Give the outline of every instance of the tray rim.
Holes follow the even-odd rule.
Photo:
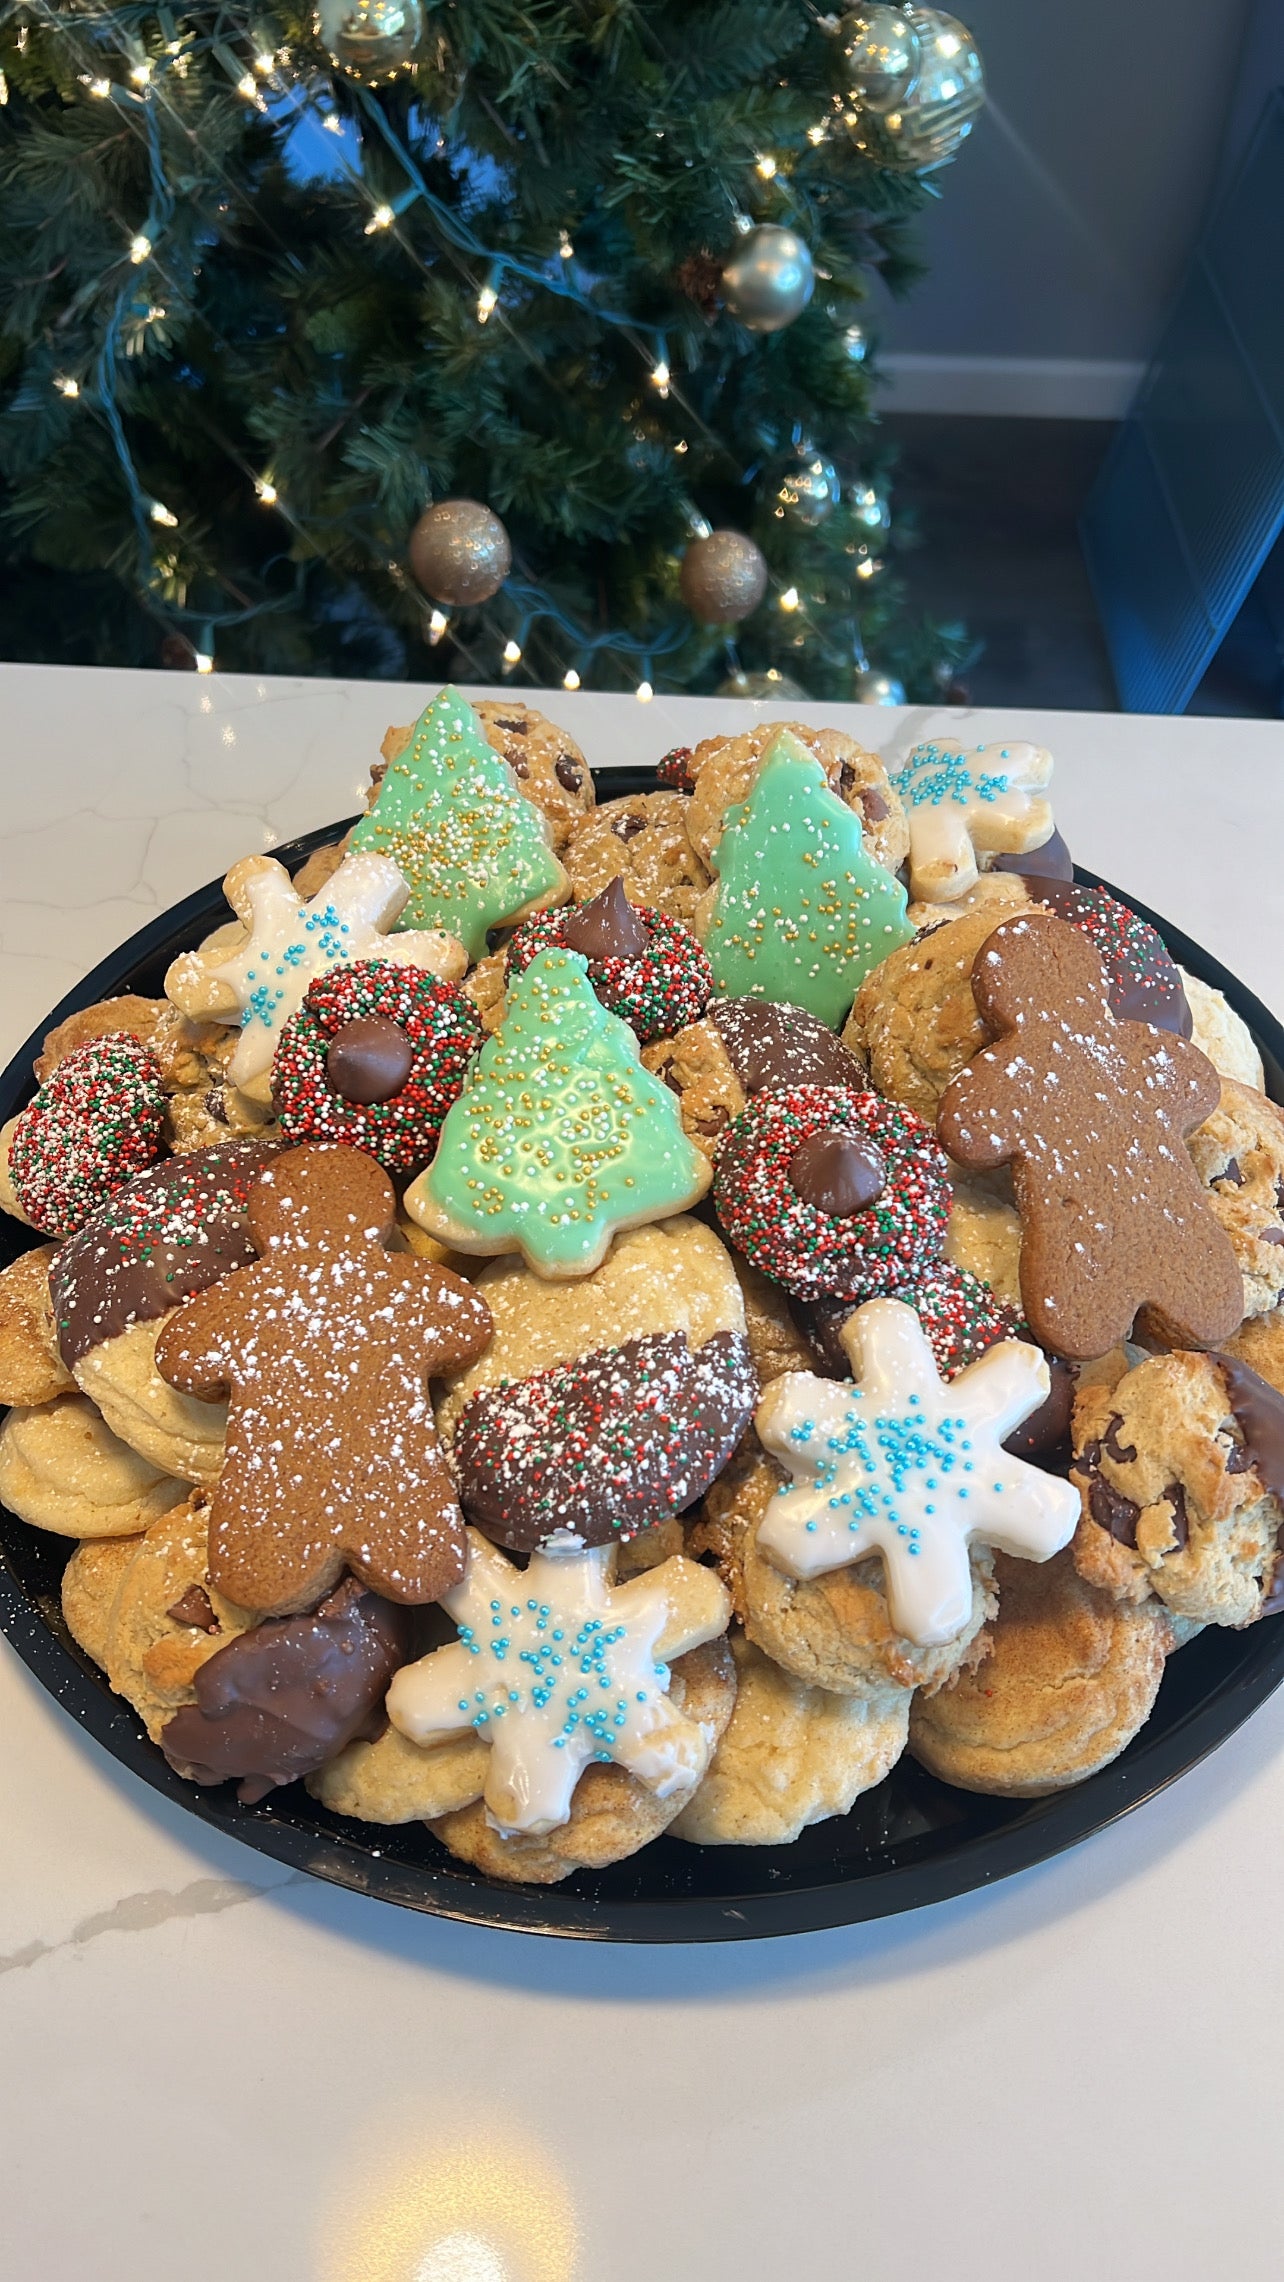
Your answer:
[[[365,1837],[307,1830],[276,1815],[270,1799],[253,1808],[240,1807],[228,1787],[196,1788],[175,1775],[134,1714],[83,1652],[58,1634],[10,1566],[7,1550],[0,1544],[0,1628],[39,1683],[119,1764],[209,1826],[283,1863],[347,1890],[453,1921],[568,1939],[644,1944],[775,1938],[899,1914],[993,1884],[1067,1850],[1153,1798],[1229,1738],[1284,1680],[1284,1628],[1263,1628],[1256,1655],[1135,1756],[1126,1755],[1081,1785],[1034,1802],[1018,1824],[973,1834],[935,1862],[894,1865],[807,1886],[732,1899],[704,1895],[600,1899],[561,1887],[506,1887],[443,1865],[398,1863]],[[61,999],[0,1074],[0,1119],[8,1117],[33,1088],[31,1065],[48,1031],[74,1011],[121,990],[123,977],[166,950],[178,935],[216,919],[222,886],[216,879],[159,913],[103,959]],[[1276,1067],[1284,1073],[1284,1026],[1236,976],[1181,930],[1092,872],[1076,865],[1076,879],[1114,894],[1158,931],[1177,961],[1224,994]],[[346,819],[316,828],[270,852],[292,868],[348,826]],[[612,770],[613,790],[651,789],[653,770]],[[353,1833],[378,1832],[379,1826],[352,1823]]]

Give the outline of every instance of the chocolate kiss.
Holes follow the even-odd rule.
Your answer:
[[[386,1102],[402,1089],[414,1064],[414,1049],[404,1030],[391,1018],[375,1017],[350,1021],[332,1038],[326,1054],[326,1077],[331,1090],[353,1104],[366,1105]]]
[[[873,1144],[840,1129],[824,1129],[803,1142],[789,1163],[789,1180],[803,1202],[835,1218],[849,1217],[874,1202],[883,1190],[886,1169],[882,1155]]]
[[[650,932],[627,898],[621,879],[616,875],[598,896],[577,909],[564,925],[562,935],[563,944],[592,962],[603,962],[609,959],[635,960],[647,950],[651,941]]]

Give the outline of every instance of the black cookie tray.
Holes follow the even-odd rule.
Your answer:
[[[585,1940],[660,1943],[758,1938],[812,1930],[904,1912],[992,1883],[1065,1850],[1153,1797],[1227,1738],[1284,1679],[1284,1622],[1266,1621],[1244,1632],[1209,1630],[1172,1658],[1148,1725],[1110,1768],[1072,1790],[1036,1801],[1008,1801],[951,1790],[907,1757],[845,1817],[815,1825],[790,1847],[701,1849],[665,1837],[602,1873],[580,1873],[552,1888],[504,1887],[453,1861],[422,1825],[376,1828],[330,1814],[295,1783],[254,1808],[238,1804],[231,1785],[197,1790],[173,1773],[133,1712],[71,1639],[61,1615],[59,1586],[72,1542],[31,1529],[0,1508],[0,1626],[42,1685],[122,1766],[188,1811],[265,1854],[343,1887],[425,1913],[516,1930]],[[32,1064],[48,1028],[78,1009],[121,991],[159,996],[170,959],[198,942],[227,912],[216,881],[162,914],[109,956],[57,1006],[0,1077],[0,1122],[12,1116],[34,1092]],[[1156,927],[1179,964],[1224,994],[1255,1035],[1272,1098],[1284,1104],[1284,1028],[1246,988],[1198,945],[1129,896],[1131,907]],[[6,1215],[0,1225],[0,1266],[38,1239]],[[292,868],[341,827],[330,826],[273,852]],[[613,793],[655,790],[653,772],[621,769],[611,777]]]

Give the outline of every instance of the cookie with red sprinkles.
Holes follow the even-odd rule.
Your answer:
[[[822,1294],[857,1301],[918,1284],[940,1259],[949,1215],[950,1191],[945,1154],[930,1127],[912,1112],[871,1093],[844,1088],[803,1086],[760,1093],[728,1128],[714,1159],[714,1208],[728,1240],[764,1273],[801,1298]]]
[[[1156,930],[1108,891],[1077,882],[1028,875],[1024,883],[1032,901],[1075,927],[1092,942],[1105,966],[1110,1007],[1119,1020],[1142,1021],[1189,1039],[1193,1033],[1192,1017],[1178,969]]]
[[[465,1516],[494,1541],[516,1551],[534,1551],[558,1537],[590,1545],[621,1541],[694,1503],[722,1468],[749,1422],[760,1389],[746,1338],[740,1332],[718,1332],[693,1351],[684,1333],[643,1335],[514,1381],[504,1381],[475,1393],[460,1414],[452,1444],[452,1464]]]
[[[614,877],[596,898],[582,905],[535,913],[516,930],[505,951],[508,979],[523,971],[540,951],[556,946],[580,952],[588,962],[588,980],[601,1003],[631,1026],[641,1043],[670,1035],[700,1019],[713,991],[712,973],[704,951],[690,929],[655,908],[630,904],[620,879]]]
[[[656,775],[660,785],[666,789],[688,794],[693,793],[695,781],[691,771],[692,747],[678,746],[671,749],[661,758],[656,767]]]
[[[273,1096],[283,1138],[290,1144],[324,1140],[364,1150],[391,1173],[424,1165],[434,1154],[443,1120],[461,1090],[468,1063],[485,1038],[475,1007],[462,990],[423,971],[371,961],[331,969],[313,981],[299,1010],[285,1026],[272,1066]]]
[[[60,1239],[74,1234],[100,1205],[161,1156],[165,1098],[161,1069],[151,1051],[130,1033],[118,1032],[86,1042],[61,1061],[16,1120],[10,1136],[8,1171],[15,1197],[27,1219],[43,1233]]]

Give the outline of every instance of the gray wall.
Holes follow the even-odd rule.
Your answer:
[[[930,274],[907,301],[885,312],[883,339],[887,351],[947,357],[1132,360],[1146,358],[1210,194],[1235,90],[1253,0],[998,0],[953,0],[982,47],[993,102],[959,157],[941,176],[944,197],[922,226]],[[1284,0],[1257,0],[1255,30],[1262,46],[1241,104],[1250,121],[1272,72],[1271,49],[1284,47]]]

